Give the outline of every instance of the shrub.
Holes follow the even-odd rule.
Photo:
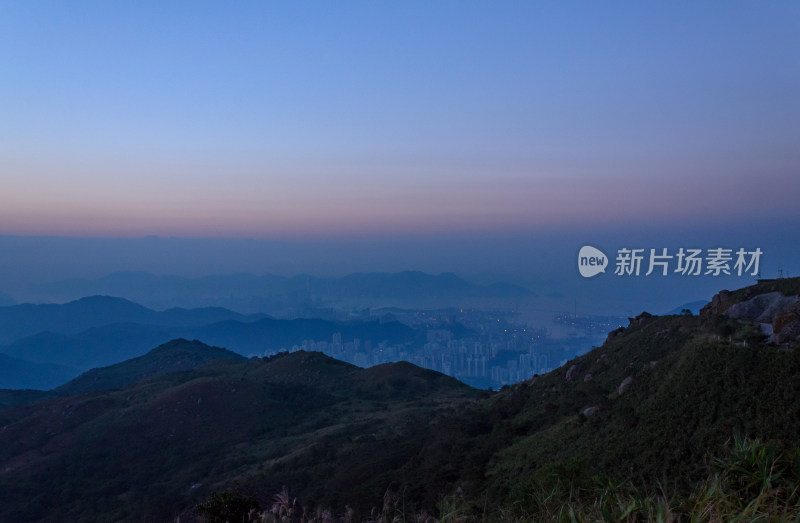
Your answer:
[[[209,523],[224,523],[228,522],[232,523],[247,522],[251,511],[258,511],[260,508],[258,501],[254,498],[235,490],[229,489],[221,492],[212,492],[208,499],[195,507],[195,512],[205,521]]]

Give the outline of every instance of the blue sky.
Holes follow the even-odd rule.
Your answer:
[[[800,4],[793,2],[237,2],[52,2],[4,1],[0,5],[0,235],[302,238],[503,232],[575,227],[585,222],[610,227],[637,222],[662,225],[772,218],[784,222],[797,218],[796,196],[800,191]]]

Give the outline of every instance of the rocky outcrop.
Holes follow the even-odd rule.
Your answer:
[[[785,309],[775,314],[772,320],[773,333],[772,337],[772,341],[779,344],[783,344],[800,337],[800,300]]]
[[[800,296],[794,295],[788,296],[779,290],[774,290],[753,295],[758,290],[758,286],[745,289],[744,296],[740,290],[738,303],[731,292],[724,290],[715,295],[710,303],[701,309],[701,316],[708,316],[718,314],[722,314],[737,320],[753,321],[759,324],[761,332],[770,337],[770,341],[781,344],[800,338]]]
[[[646,322],[654,317],[653,315],[647,312],[642,312],[642,313],[632,318],[628,317],[629,323],[628,327],[634,327],[644,325]],[[621,327],[609,332],[606,339],[604,344],[606,344],[613,340],[625,332],[626,332],[626,327]]]
[[[618,394],[621,395],[628,389],[633,382],[633,378],[631,376],[627,376],[621,383],[618,388]]]
[[[789,324],[780,332],[773,335],[772,341],[778,344],[784,344],[800,338],[800,321],[796,321]]]
[[[605,343],[608,343],[614,339],[625,331],[625,327],[621,327],[609,332],[605,341]]]
[[[633,318],[628,318],[629,322],[629,326],[640,326],[646,323],[649,319],[653,318],[653,315],[647,312],[642,312],[642,313]]]
[[[730,291],[726,290],[722,290],[714,296],[709,304],[701,308],[700,313],[701,316],[707,316],[725,313],[735,302]]]
[[[741,319],[765,323],[774,323],[773,319],[782,312],[788,309],[800,301],[800,297],[796,296],[792,296],[788,297],[779,292],[772,292],[761,294],[747,300],[731,305],[724,314],[735,319]]]
[[[572,365],[568,370],[565,377],[567,381],[572,381],[576,378],[582,367],[582,363],[578,363],[573,365]]]

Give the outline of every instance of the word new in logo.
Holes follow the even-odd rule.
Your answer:
[[[579,250],[578,261],[578,268],[581,276],[588,278],[595,276],[600,273],[604,273],[608,264],[608,258],[603,252],[596,248],[591,246],[584,246]]]

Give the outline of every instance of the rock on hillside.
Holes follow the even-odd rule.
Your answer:
[[[772,333],[770,341],[780,344],[785,344],[800,337],[800,288],[798,288],[798,278],[778,280],[760,280],[756,285],[733,292],[724,290],[715,295],[710,303],[701,310],[701,315],[707,317],[717,314],[722,314],[732,319],[753,321],[761,324],[763,331]]]

